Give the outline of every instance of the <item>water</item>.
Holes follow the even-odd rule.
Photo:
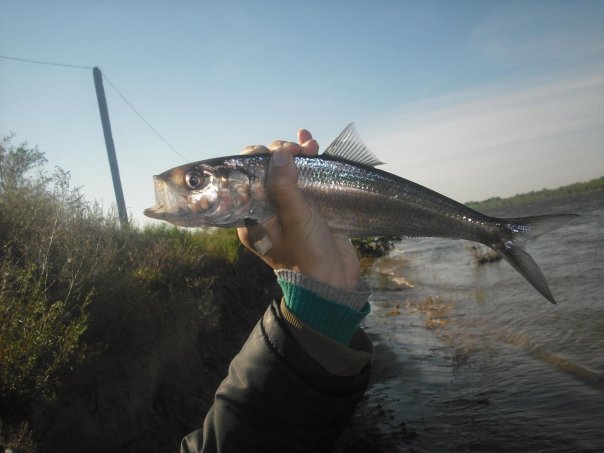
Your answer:
[[[396,444],[397,451],[524,451],[529,452],[604,451],[604,191],[589,195],[575,196],[499,213],[511,216],[561,212],[580,213],[579,219],[530,243],[527,249],[540,266],[558,302],[555,306],[542,297],[506,261],[477,265],[468,250],[469,242],[444,240],[404,240],[390,257],[374,262],[368,272],[368,278],[391,289],[374,292],[371,301],[374,309],[365,322],[368,332],[393,354],[394,359],[384,365],[377,355],[375,367],[378,375],[360,412],[379,407],[378,423],[382,434],[394,436],[404,426],[407,433],[411,429],[418,436]],[[414,288],[397,289],[404,281],[403,276]]]

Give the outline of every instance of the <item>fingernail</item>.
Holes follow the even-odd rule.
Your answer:
[[[289,162],[289,153],[288,153],[284,151],[277,151],[272,154],[272,166],[275,167],[282,167],[286,166]]]

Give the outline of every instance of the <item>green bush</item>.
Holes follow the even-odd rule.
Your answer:
[[[12,136],[7,136],[0,145],[0,210],[3,214],[0,220],[0,309],[3,317],[0,326],[0,401],[4,408],[23,407],[34,401],[45,403],[52,401],[57,382],[58,373],[82,359],[83,348],[79,340],[87,325],[87,308],[92,296],[92,287],[84,283],[84,251],[75,246],[72,226],[90,214],[88,207],[83,205],[78,190],[69,190],[69,175],[60,171],[49,177],[43,171],[45,160],[43,154],[22,144],[16,147],[11,144]]]
[[[184,334],[195,337],[200,332],[220,332],[221,316],[234,321],[240,315],[243,330],[247,331],[251,312],[232,307],[228,295],[232,290],[235,300],[245,294],[256,297],[257,281],[242,282],[242,276],[254,271],[239,262],[244,250],[233,230],[186,230],[170,226],[122,228],[116,216],[85,200],[78,189],[70,188],[70,174],[58,169],[50,175],[44,171],[45,155],[25,144],[12,145],[13,136],[7,136],[0,143],[0,380],[0,422],[5,421],[0,438],[29,422],[34,433],[38,425],[31,420],[43,420],[45,411],[56,413],[58,408],[65,409],[78,398],[87,398],[108,383],[120,378],[130,379],[138,367],[154,371],[157,380],[164,361],[165,339]],[[145,402],[150,400],[157,382],[152,382],[136,401],[124,401],[133,418],[140,420]],[[219,280],[229,285],[225,291],[215,283]],[[216,300],[214,292],[217,288],[225,293]],[[117,387],[137,384],[122,382]],[[235,339],[241,334],[231,331]]]
[[[75,365],[81,360],[83,351],[78,339],[86,329],[87,318],[86,307],[90,300],[90,295],[84,299],[77,314],[63,301],[48,302],[47,292],[38,269],[31,264],[25,269],[18,267],[5,256],[0,264],[0,307],[3,317],[0,329],[0,399],[5,407],[14,407],[30,403],[36,400],[46,403],[53,401],[58,373],[67,365]]]

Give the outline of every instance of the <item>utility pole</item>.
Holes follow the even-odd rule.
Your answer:
[[[128,218],[121,183],[118,166],[112,134],[102,77],[102,73],[98,67],[93,67],[93,75],[101,119],[108,157],[114,188],[120,223],[123,227],[128,225]]]

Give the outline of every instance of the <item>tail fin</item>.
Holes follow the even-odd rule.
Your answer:
[[[515,218],[502,219],[505,223],[504,228],[507,230],[506,239],[498,244],[492,244],[491,247],[500,254],[541,294],[552,303],[556,303],[546,280],[538,266],[532,258],[524,249],[526,241],[540,236],[559,227],[578,216],[574,214],[564,214],[560,215],[551,215]]]

